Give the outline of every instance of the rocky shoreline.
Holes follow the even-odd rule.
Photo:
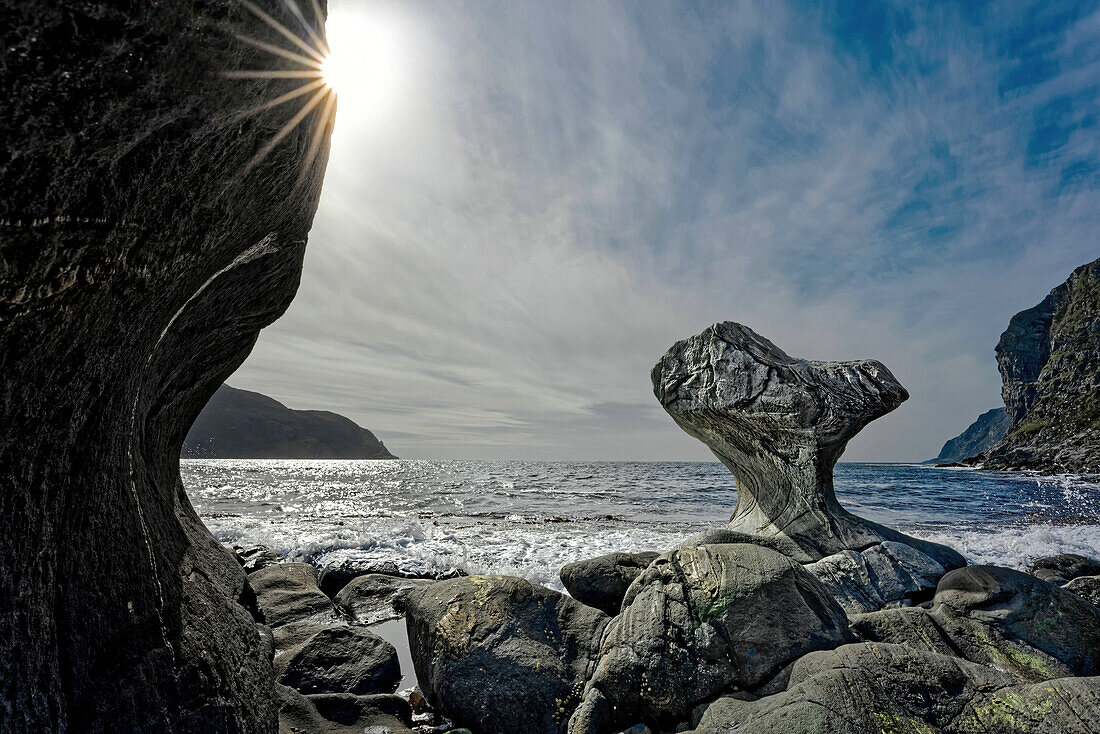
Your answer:
[[[237,550],[256,596],[255,615],[273,649],[282,732],[322,732],[530,734],[890,732],[1095,732],[1100,723],[1100,561],[1070,554],[1038,559],[1026,572],[993,566],[970,566],[950,548],[912,538],[844,512],[831,496],[831,471],[845,444],[862,426],[904,400],[904,390],[879,362],[825,363],[794,359],[746,327],[727,322],[674,346],[654,370],[655,393],[681,426],[707,443],[746,487],[728,527],[703,532],[664,552],[616,553],[567,565],[560,572],[568,595],[507,575],[412,580],[369,568],[327,568],[320,574],[307,563],[282,563],[263,549]],[[395,693],[397,649],[371,632],[371,625],[404,617],[417,686]]]

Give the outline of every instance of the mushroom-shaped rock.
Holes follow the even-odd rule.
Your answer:
[[[873,420],[897,408],[909,395],[884,365],[877,361],[821,362],[794,358],[746,326],[726,321],[673,345],[652,370],[654,393],[669,415],[688,433],[704,442],[736,477],[739,499],[727,529],[735,534],[779,541],[786,553],[805,564],[844,550],[859,550],[888,539],[911,545],[949,569],[966,565],[962,556],[943,546],[918,540],[846,512],[839,504],[833,490],[833,469],[849,440]]]

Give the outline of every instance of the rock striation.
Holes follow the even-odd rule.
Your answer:
[[[249,170],[248,163],[298,111],[297,104],[281,105],[238,116],[292,89],[295,80],[227,79],[225,70],[280,67],[288,62],[237,39],[239,33],[276,45],[286,41],[234,0],[181,0],[163,3],[87,0],[79,3],[0,3],[0,94],[6,102],[0,129],[0,356],[0,679],[3,689],[0,731],[149,731],[272,732],[278,723],[268,646],[246,608],[246,572],[197,519],[179,478],[178,461],[186,430],[215,390],[246,358],[260,330],[285,311],[295,292],[327,157],[327,126],[313,113]],[[297,22],[281,2],[260,0],[260,5],[288,25]],[[319,155],[308,157],[315,130]]]
[[[841,507],[833,490],[833,469],[849,440],[870,422],[898,407],[909,395],[887,368],[878,361],[825,362],[796,359],[744,325],[726,321],[673,345],[652,370],[653,393],[680,427],[706,444],[737,478],[738,500],[726,531],[775,541],[777,547],[801,562],[811,562],[844,550],[860,550],[888,539],[908,544],[950,569],[964,565],[962,557],[948,548],[909,537],[894,530],[856,516]]]
[[[999,442],[1006,434],[1012,421],[1011,415],[1003,408],[994,408],[982,414],[959,435],[947,441],[931,463],[941,464],[961,462],[966,459],[979,455]]]
[[[1049,472],[1077,472],[1100,473],[1100,259],[1077,268],[1064,283],[1054,288],[1041,303],[1014,316],[996,346],[996,357],[1003,381],[1002,394],[1012,423],[1005,437],[977,460],[987,469],[1031,469]]]
[[[328,411],[294,410],[265,395],[221,385],[203,409],[187,434],[182,451],[183,458],[279,458],[302,459],[396,459],[372,432],[359,426],[346,417]]]

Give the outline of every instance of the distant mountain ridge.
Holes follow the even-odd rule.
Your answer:
[[[290,409],[272,398],[258,393],[237,389],[223,384],[204,408],[187,434],[181,454],[182,458],[271,458],[316,459],[396,459],[373,433],[341,415],[326,411]]]
[[[1003,406],[989,410],[982,414],[962,433],[946,442],[937,456],[929,463],[954,463],[978,455],[992,447],[1004,437],[1012,421],[1011,417]]]

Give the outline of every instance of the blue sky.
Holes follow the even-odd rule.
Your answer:
[[[1073,268],[1100,255],[1100,12],[1097,2],[463,2],[330,0],[330,26],[365,24],[387,37],[387,56],[379,62],[393,82],[386,100],[341,100],[329,168],[298,298],[230,383],[269,394],[294,407],[336,409],[375,431],[401,456],[475,458],[706,459],[709,454],[663,415],[649,391],[648,370],[669,345],[723,319],[744,322],[794,355],[820,359],[879,358],[892,369],[913,397],[855,439],[845,457],[854,461],[926,459],[1000,397],[993,347],[1012,313],[1035,304]]]

